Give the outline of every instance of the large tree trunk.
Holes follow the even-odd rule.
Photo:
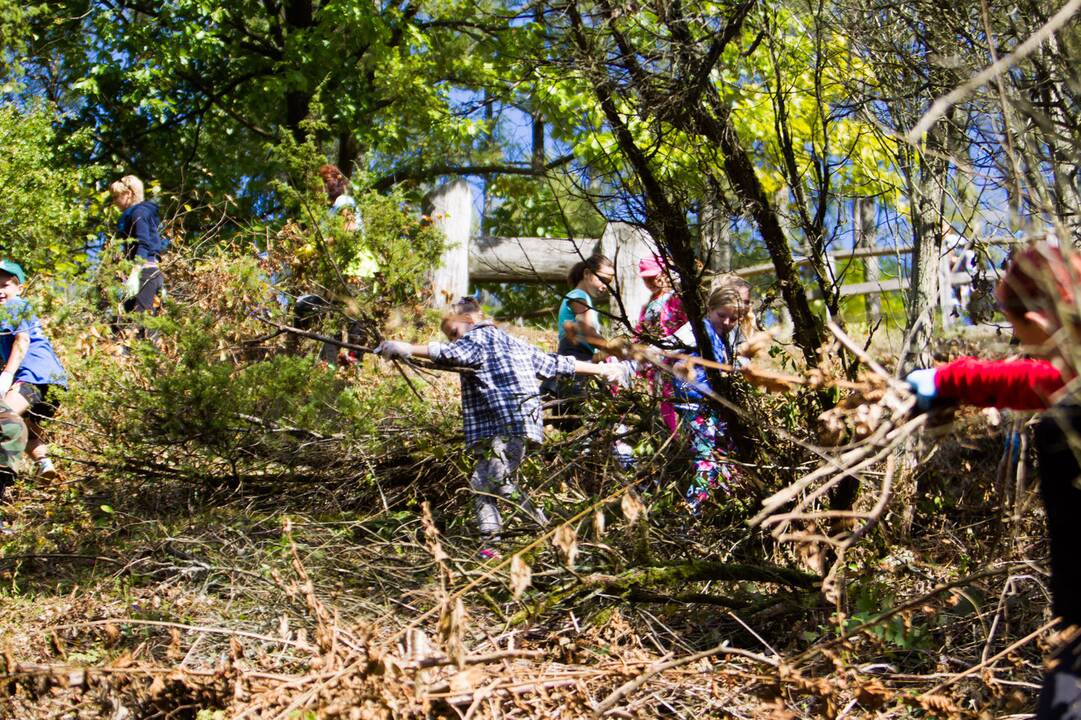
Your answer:
[[[285,91],[286,116],[286,123],[287,127],[297,142],[304,142],[305,134],[301,125],[302,121],[306,119],[309,113],[311,100],[311,91],[307,88],[296,88]],[[306,29],[312,27],[314,20],[314,13],[312,0],[289,0],[285,5],[285,21],[287,37],[295,31]]]
[[[938,304],[938,267],[942,252],[941,211],[937,208],[932,195],[933,174],[926,160],[920,159],[910,189],[911,204],[910,219],[912,225],[913,245],[906,332],[907,347],[902,362],[904,373],[915,367],[929,367],[933,359],[930,352],[931,342],[934,336],[936,320],[935,311]]]
[[[794,338],[809,365],[816,366],[818,362],[818,351],[822,343],[820,323],[811,310],[806,291],[794,263],[791,248],[779,220],[757,175],[753,163],[740,142],[729,120],[729,113],[718,98],[714,98],[714,115],[700,113],[697,119],[702,134],[718,144],[724,157],[723,168],[735,192],[755,222],[772,260],[781,294],[790,312],[794,327]]]

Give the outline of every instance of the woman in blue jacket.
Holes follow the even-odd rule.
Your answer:
[[[164,280],[158,264],[166,246],[160,234],[160,219],[157,204],[145,200],[143,182],[135,175],[128,175],[110,184],[110,190],[114,204],[122,210],[117,233],[125,240],[124,249],[125,257],[137,263],[127,284],[128,296],[124,303],[124,312],[149,312],[155,315],[159,296],[164,287]]]

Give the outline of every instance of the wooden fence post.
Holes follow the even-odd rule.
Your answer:
[[[612,222],[607,225],[601,239],[601,251],[614,262],[616,274],[614,291],[620,298],[632,328],[637,321],[641,309],[649,299],[649,291],[638,276],[638,264],[640,260],[655,254],[655,246],[650,236],[645,230],[626,223]],[[613,301],[611,310],[614,315],[618,313],[618,304]]]
[[[437,189],[428,197],[429,213],[435,224],[446,236],[447,244],[438,266],[432,271],[431,278],[433,292],[432,307],[446,307],[469,292],[469,254],[473,215],[473,188],[466,182],[459,179]]]
[[[858,197],[854,201],[854,228],[856,235],[854,248],[865,248],[869,249],[875,246],[875,220],[876,208],[872,198]],[[881,317],[881,295],[875,291],[865,295],[866,319],[868,328],[873,328],[879,321]],[[864,268],[864,282],[878,284],[882,275],[878,256],[869,256],[863,259]]]
[[[565,280],[571,267],[593,253],[598,241],[593,238],[571,238],[503,237],[481,236],[471,238],[469,257],[469,276],[472,282],[512,282],[534,281],[561,282]]]

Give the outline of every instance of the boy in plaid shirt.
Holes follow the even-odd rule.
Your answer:
[[[375,350],[383,359],[428,358],[436,363],[473,369],[472,373],[460,374],[465,443],[478,460],[470,481],[474,496],[479,530],[488,542],[496,541],[502,528],[502,520],[495,500],[497,496],[515,503],[541,525],[548,523],[542,510],[534,506],[514,482],[513,476],[523,459],[527,440],[543,442],[542,411],[538,378],[579,374],[600,376],[611,382],[617,382],[622,373],[618,364],[601,364],[579,361],[572,357],[545,353],[481,319],[476,312],[458,312],[443,318],[442,330],[451,343],[410,344],[398,341],[385,341]],[[494,557],[494,551],[486,548],[481,556]]]

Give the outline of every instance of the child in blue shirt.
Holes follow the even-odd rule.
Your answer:
[[[67,377],[48,339],[44,336],[39,319],[34,315],[30,303],[21,297],[25,274],[21,266],[10,260],[0,260],[0,368],[0,397],[3,405],[19,418],[29,415],[27,451],[36,464],[37,473],[42,477],[54,478],[57,474],[54,464],[47,454],[47,446],[40,432],[40,423],[54,414],[59,401],[55,388],[67,388]],[[16,456],[8,459],[6,470],[13,472],[17,453],[9,453]]]
[[[578,323],[599,333],[600,328],[598,318],[592,300],[607,293],[614,279],[615,271],[612,262],[605,255],[595,254],[573,265],[567,279],[574,288],[563,297],[558,314],[558,333],[559,343],[557,351],[560,355],[570,355],[581,361],[591,361],[596,349],[583,340],[571,342],[566,332],[565,323]]]
[[[594,254],[576,263],[569,272],[567,281],[574,287],[564,295],[560,305],[557,320],[558,340],[557,353],[562,356],[570,356],[579,361],[590,362],[596,349],[579,335],[573,342],[567,332],[567,323],[571,324],[586,332],[600,333],[599,319],[593,301],[607,293],[614,279],[615,271],[611,260],[600,254]],[[552,426],[565,431],[570,431],[580,426],[580,420],[576,419],[580,405],[586,394],[585,382],[579,378],[549,378],[541,386],[546,401],[557,401],[549,404],[552,409]]]

